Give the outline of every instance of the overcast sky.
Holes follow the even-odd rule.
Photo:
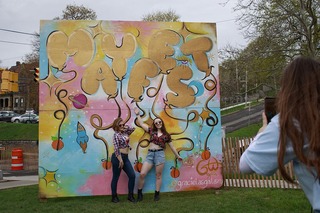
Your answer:
[[[187,22],[208,22],[217,24],[218,47],[219,49],[229,44],[233,46],[244,46],[246,43],[236,23],[236,14],[232,10],[237,0],[230,0],[226,7],[222,4],[228,0],[9,0],[0,0],[0,67],[10,67],[15,65],[16,61],[23,61],[25,54],[32,52],[31,42],[34,37],[25,34],[8,32],[3,30],[10,30],[29,33],[39,32],[40,20],[52,20],[53,18],[61,15],[67,4],[71,4],[82,5],[95,11],[97,15],[97,20],[141,21],[142,17],[147,14],[157,11],[162,11],[173,10],[181,17],[180,20]]]

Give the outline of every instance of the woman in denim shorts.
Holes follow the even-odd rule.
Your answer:
[[[156,188],[154,197],[154,201],[158,201],[160,198],[159,194],[162,182],[162,172],[164,167],[165,159],[165,154],[164,152],[166,143],[168,144],[172,151],[179,160],[183,160],[181,157],[173,146],[171,142],[171,136],[166,130],[165,126],[161,118],[155,118],[151,127],[144,123],[141,118],[139,114],[139,109],[135,108],[135,114],[137,115],[137,119],[138,123],[144,130],[150,134],[150,143],[147,155],[142,167],[140,174],[138,186],[138,201],[142,201],[143,199],[142,189],[144,185],[145,179],[146,176],[153,166],[155,164],[156,174]]]

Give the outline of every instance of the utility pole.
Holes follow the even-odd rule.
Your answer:
[[[236,85],[237,93],[239,93],[239,77],[238,73],[237,60],[236,63]]]
[[[248,72],[246,68],[246,73],[245,80],[246,78],[245,83],[245,106],[247,106],[248,96],[247,97],[248,90],[247,85],[248,87],[248,78],[247,80]]]

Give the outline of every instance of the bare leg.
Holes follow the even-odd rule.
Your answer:
[[[164,164],[159,164],[161,165],[157,165],[156,168],[156,191],[160,191],[161,186],[162,182],[162,173],[164,166]]]
[[[154,165],[147,162],[144,162],[140,173],[138,185],[138,189],[142,189],[144,185],[146,175],[147,175],[150,170],[153,166]]]

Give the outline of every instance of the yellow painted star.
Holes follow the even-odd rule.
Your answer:
[[[46,174],[45,175],[42,179],[43,179],[45,180],[47,185],[51,182],[55,183],[59,184],[58,183],[55,177],[56,173],[57,170],[53,171],[46,170]]]
[[[40,81],[44,83],[49,87],[50,91],[50,93],[52,88],[55,84],[59,83],[62,83],[62,81],[54,76],[54,75],[51,70],[50,68],[49,73],[49,75],[44,79]]]
[[[200,116],[203,120],[204,120],[209,117],[210,111],[205,108],[204,108],[201,113]]]

